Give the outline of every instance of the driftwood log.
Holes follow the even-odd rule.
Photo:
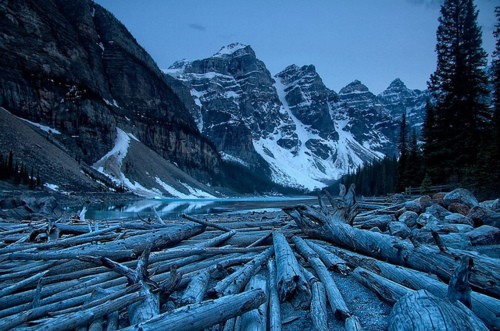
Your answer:
[[[332,216],[325,215],[305,205],[282,209],[292,217],[305,234],[314,238],[319,238],[367,255],[399,265],[409,266],[414,269],[435,274],[444,280],[449,281],[455,265],[455,257],[468,256],[474,258],[474,269],[471,275],[470,280],[472,287],[479,291],[495,297],[500,297],[500,266],[495,259],[465,251],[450,249],[444,251],[428,245],[415,245],[409,242],[389,235],[355,228],[346,223],[348,219],[346,206],[351,205],[350,203],[337,203],[337,209]]]

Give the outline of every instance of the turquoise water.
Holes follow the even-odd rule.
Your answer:
[[[161,217],[166,219],[178,217],[182,214],[189,214],[194,215],[198,214],[221,213],[221,212],[228,213],[243,211],[262,211],[266,210],[271,211],[279,210],[283,207],[296,204],[305,203],[310,203],[315,199],[311,197],[254,197],[250,198],[235,198],[213,199],[148,199],[130,202],[106,205],[107,204],[94,205],[88,206],[86,217],[90,219],[118,219],[136,217],[154,217],[156,210]]]

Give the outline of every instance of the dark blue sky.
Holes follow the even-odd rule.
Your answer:
[[[222,46],[235,42],[251,45],[257,55],[274,75],[290,64],[304,65],[313,63],[328,87],[337,91],[355,79],[359,79],[375,93],[379,93],[387,87],[392,80],[399,77],[411,88],[424,89],[429,76],[435,69],[435,37],[439,14],[439,0],[235,0],[95,0],[121,20],[138,41],[153,57],[161,69],[165,69],[177,60],[185,58],[191,60],[206,58],[217,52]],[[494,47],[492,33],[495,22],[494,7],[499,4],[497,0],[475,0],[480,11],[479,22],[482,27],[484,47],[490,54]]]

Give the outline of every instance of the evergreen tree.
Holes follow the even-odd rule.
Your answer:
[[[9,177],[14,175],[14,169],[13,156],[13,152],[11,151],[10,150],[7,163],[8,175]]]
[[[500,7],[496,7],[495,11],[497,22],[495,27],[494,36],[496,41],[496,45],[492,61],[492,79],[494,96],[493,110],[494,110],[490,134],[489,137],[490,140],[484,152],[479,159],[479,166],[477,170],[477,190],[480,196],[484,198],[497,198],[500,191]]]
[[[436,120],[433,135],[439,151],[434,156],[431,172],[441,173],[445,176],[436,176],[438,180],[450,182],[458,180],[462,181],[466,180],[468,175],[477,164],[478,148],[483,142],[485,132],[488,126],[488,109],[485,103],[487,93],[487,78],[484,70],[487,54],[482,48],[482,41],[481,30],[477,24],[477,18],[478,12],[472,0],[445,0],[441,8],[441,15],[437,32],[437,42],[436,46],[437,60],[437,69],[431,76],[428,86],[435,101]]]
[[[421,158],[419,150],[417,135],[416,131],[417,130],[413,129],[409,143],[408,152],[408,159],[404,177],[406,178],[408,184],[413,187],[419,187],[422,180],[421,167]]]
[[[407,171],[408,154],[408,150],[407,135],[408,137],[407,129],[408,131],[406,120],[406,114],[403,112],[401,121],[400,128],[398,143],[399,156],[398,171],[398,189],[402,190],[408,185],[408,181],[406,177]]]

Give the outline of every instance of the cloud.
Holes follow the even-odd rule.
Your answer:
[[[433,8],[441,6],[444,1],[445,0],[407,0],[407,2],[408,2],[415,5],[424,5],[428,8]]]
[[[190,23],[192,24],[187,25],[191,28],[198,31],[206,31],[207,29],[206,27],[200,24],[194,23]]]

